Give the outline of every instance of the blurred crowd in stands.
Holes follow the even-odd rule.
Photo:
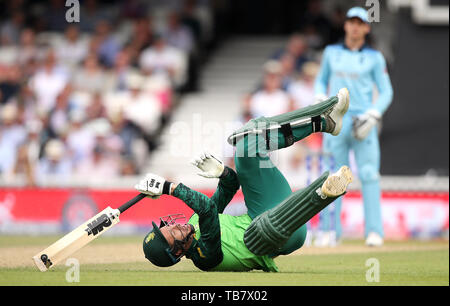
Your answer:
[[[67,23],[65,0],[35,1],[17,1],[0,2],[0,178],[6,181],[20,176],[26,177],[28,186],[44,183],[46,178],[52,175],[60,180],[76,177],[88,179],[94,176],[102,180],[123,175],[136,175],[158,143],[158,133],[167,121],[181,93],[198,90],[197,77],[200,57],[212,39],[213,16],[207,1],[184,0],[162,1],[103,1],[89,0],[81,1],[80,23]]]

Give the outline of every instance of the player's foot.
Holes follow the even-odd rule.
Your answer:
[[[366,241],[365,242],[367,246],[375,247],[379,247],[383,245],[384,242],[382,237],[378,234],[374,232],[370,232],[367,237]]]
[[[326,196],[331,197],[336,197],[342,195],[346,191],[347,187],[353,180],[353,176],[351,171],[348,166],[342,166],[336,173],[329,175],[325,182],[323,184],[321,188],[321,192]]]
[[[338,99],[338,103],[333,107],[330,113],[325,116],[326,124],[326,128],[325,132],[329,133],[335,136],[339,134],[342,128],[342,124],[343,118],[349,107],[349,93],[346,87],[339,90],[337,95]]]

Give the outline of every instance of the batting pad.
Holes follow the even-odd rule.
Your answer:
[[[288,124],[292,127],[296,127],[313,123],[312,118],[325,114],[329,111],[331,111],[333,106],[338,102],[338,96],[333,96],[323,102],[283,114],[271,117],[261,117],[254,119],[252,119],[241,128],[237,130],[230,135],[227,140],[229,144],[234,145],[243,137],[248,134],[262,134],[269,130],[278,130]]]
[[[336,198],[329,197],[322,199],[316,192],[322,185],[328,177],[329,172],[325,172],[324,174],[307,187],[292,194],[282,202],[273,208],[256,217],[247,229],[244,235],[244,242],[248,249],[256,255],[261,256],[272,254],[278,254],[281,249],[293,233],[329,204],[333,202]]]

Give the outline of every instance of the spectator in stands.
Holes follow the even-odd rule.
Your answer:
[[[126,119],[122,112],[118,112],[111,117],[111,122],[112,132],[120,137],[122,144],[122,148],[121,153],[124,159],[129,159],[134,162],[134,155],[133,144],[140,140],[142,136],[140,129],[134,124],[130,121]]]
[[[272,58],[273,59],[279,60],[284,54],[288,53],[292,55],[295,59],[295,67],[296,71],[300,71],[303,64],[308,60],[307,53],[308,47],[305,36],[301,34],[296,33],[290,36],[288,43],[285,48],[276,51]]]
[[[105,84],[106,77],[104,72],[98,61],[97,55],[93,54],[89,54],[85,59],[82,67],[77,70],[74,74],[72,82],[73,86],[75,90],[80,91],[91,93],[102,91]]]
[[[93,94],[89,104],[86,108],[86,111],[87,121],[89,121],[101,118],[106,118],[107,116],[107,112],[101,93],[97,92]]]
[[[25,15],[19,10],[15,10],[17,11],[12,12],[11,18],[2,23],[0,27],[0,45],[11,45],[18,44],[20,40],[20,34],[24,25],[25,19]]]
[[[59,136],[66,132],[69,126],[70,120],[69,115],[72,107],[73,107],[70,103],[71,88],[68,85],[57,97],[55,106],[49,114],[49,126],[51,130],[53,135]]]
[[[75,172],[76,175],[88,180],[97,179],[101,180],[110,179],[114,178],[118,176],[120,172],[120,161],[117,156],[113,156],[109,155],[105,148],[100,145],[96,145],[91,156],[88,157],[81,161]]]
[[[82,39],[80,35],[79,28],[76,24],[70,24],[66,29],[64,33],[64,38],[56,43],[55,47],[55,51],[60,64],[65,65],[68,69],[73,70],[77,65],[83,61],[87,54],[88,48],[88,41]]]
[[[297,73],[295,69],[295,58],[290,53],[286,53],[281,56],[279,61],[281,66],[282,84],[281,86],[283,90],[287,90],[289,87],[295,80],[297,76]]]
[[[188,77],[187,82],[182,90],[186,92],[191,91],[196,91],[198,88],[198,67],[199,63],[198,54],[198,50],[196,45],[196,41],[192,33],[190,28],[182,23],[180,19],[180,15],[175,11],[170,13],[167,19],[167,29],[164,35],[167,39],[168,44],[169,44],[184,52],[187,56],[188,60],[188,65],[187,69]]]
[[[114,17],[109,15],[107,10],[103,10],[98,8],[97,0],[84,0],[81,8],[80,15],[80,19],[83,21],[79,23],[83,32],[93,33],[96,29],[99,22],[106,20],[112,20]]]
[[[17,46],[16,50],[17,56],[17,60],[22,69],[26,69],[29,64],[33,62],[37,61],[40,54],[40,51],[37,45],[36,40],[36,35],[34,30],[30,28],[26,28],[22,30],[20,38],[20,42]]]
[[[29,121],[25,124],[27,132],[27,137],[26,139],[19,148],[15,165],[14,170],[14,176],[19,175],[24,175],[26,179],[27,186],[36,186],[36,180],[35,176],[36,170],[36,166],[38,165],[41,148],[40,135],[42,128],[42,123],[38,120]]]
[[[314,84],[315,78],[320,68],[318,63],[310,61],[304,64],[299,78],[288,87],[288,92],[295,102],[295,108],[300,108],[305,107],[314,103],[315,95],[314,88]]]
[[[68,179],[72,173],[72,164],[65,145],[61,140],[55,139],[51,139],[46,143],[44,151],[45,152],[44,157],[40,159],[38,165],[36,169],[36,180],[40,182],[45,182],[47,178],[53,178],[57,181],[61,182],[60,179]]]
[[[155,148],[154,134],[158,129],[161,121],[161,106],[157,98],[150,93],[143,91],[142,90],[145,83],[145,78],[138,74],[131,74],[128,78],[128,85],[129,91],[124,94],[124,112],[125,118],[129,120],[139,127],[147,142],[151,151]]]
[[[167,28],[163,35],[165,36],[168,44],[179,49],[183,51],[187,54],[189,54],[194,51],[195,43],[193,35],[189,27],[181,23],[179,14],[173,10],[167,17]]]
[[[320,33],[314,24],[308,24],[304,26],[303,32],[308,45],[312,52],[318,52],[322,49],[324,44],[326,40],[324,38]]]
[[[88,121],[85,127],[91,131],[95,136],[95,145],[91,153],[85,158],[81,160],[76,169],[76,174],[89,178],[93,175],[102,179],[108,178],[112,178],[119,175],[120,171],[120,153],[123,145],[119,136],[114,134],[112,131],[110,122],[105,118],[100,118]]]
[[[247,101],[245,101],[244,109],[246,114],[250,115],[253,119],[262,116],[269,117],[281,114],[289,111],[293,109],[293,101],[281,87],[282,77],[282,69],[281,64],[277,61],[269,60],[264,66],[264,75],[263,88],[251,95]]]
[[[101,20],[96,24],[95,31],[95,35],[94,39],[98,45],[97,54],[99,60],[104,66],[108,68],[113,66],[116,57],[121,48],[119,41],[111,30],[111,24],[106,20]]]
[[[35,97],[37,106],[38,108],[48,112],[54,107],[58,94],[64,89],[68,81],[68,76],[65,70],[58,66],[57,65],[54,51],[51,48],[46,54],[43,65],[30,80],[30,88]]]
[[[132,67],[130,64],[132,54],[128,48],[122,50],[118,53],[116,57],[114,66],[106,72],[106,78],[104,88],[106,91],[111,92],[122,91],[127,89],[127,78],[130,74],[138,72],[136,68]]]
[[[13,171],[19,146],[26,140],[26,130],[18,121],[18,111],[17,106],[11,103],[9,103],[0,108],[0,123],[1,121],[0,130],[0,174],[7,175]]]
[[[0,101],[0,105],[8,102],[12,98],[19,94],[21,87],[22,76],[22,72],[18,64],[13,64],[13,65],[1,68],[0,69],[0,90],[1,94]]]
[[[133,21],[133,25],[132,32],[130,36],[129,41],[125,44],[125,48],[130,57],[130,64],[137,67],[139,63],[138,62],[138,58],[141,53],[152,45],[154,33],[153,32],[153,27],[151,18],[141,17],[143,18],[138,18]]]
[[[91,154],[92,151],[95,146],[95,136],[92,130],[89,129],[84,126],[85,118],[85,112],[79,109],[75,109],[70,114],[70,125],[67,136],[67,147],[71,154],[73,166],[77,166],[79,162],[80,162]]]
[[[183,2],[183,6],[181,10],[181,23],[188,27],[190,30],[196,43],[199,44],[203,42],[207,29],[202,26],[202,22],[198,16],[199,14],[206,15],[198,12],[202,10],[198,6],[196,0],[186,0]]]
[[[159,34],[154,36],[154,44],[141,53],[139,61],[139,65],[144,74],[161,74],[169,78],[176,87],[179,87],[185,82],[186,55],[181,51],[173,47],[168,45],[166,39],[161,35]]]

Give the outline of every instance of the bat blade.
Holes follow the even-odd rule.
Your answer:
[[[120,212],[118,209],[114,209],[108,207],[75,229],[71,232],[67,234],[44,250],[33,256],[33,261],[40,271],[44,272],[62,260],[66,258],[90,242],[98,237],[120,221],[119,218]]]

